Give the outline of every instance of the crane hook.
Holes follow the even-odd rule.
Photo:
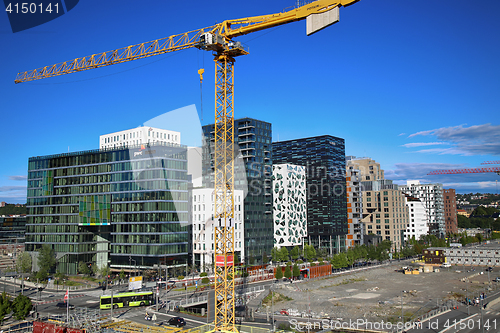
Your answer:
[[[203,107],[202,90],[202,85],[204,69],[202,68],[201,67],[198,71],[198,73],[200,77],[200,105],[201,119],[203,122]]]

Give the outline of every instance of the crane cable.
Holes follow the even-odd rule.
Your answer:
[[[202,68],[201,67],[198,71],[198,73],[200,77],[200,96],[201,114],[201,119],[203,122],[203,106],[202,89],[202,85],[204,69]]]

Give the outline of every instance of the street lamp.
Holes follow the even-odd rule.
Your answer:
[[[134,276],[138,275],[136,273],[136,260],[132,259],[130,255],[129,258],[129,265],[131,270],[132,270],[131,266],[132,268],[131,261],[135,262],[134,263]]]
[[[271,306],[272,316],[272,330],[273,332],[275,331],[275,327],[274,310],[274,290],[273,292],[274,287],[272,284],[270,287],[271,292],[272,308]]]
[[[401,302],[401,318],[404,325],[404,319],[403,304],[403,291],[400,292]]]

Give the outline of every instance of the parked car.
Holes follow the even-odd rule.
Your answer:
[[[497,277],[493,280],[496,282],[500,282],[500,277]]]
[[[493,271],[493,268],[491,267],[489,267],[485,270],[490,272]]]
[[[75,307],[75,306],[71,304],[67,305],[67,303],[65,302],[58,302],[56,305],[57,308],[64,308],[68,307],[70,309],[74,309]]]
[[[184,319],[180,317],[173,317],[168,320],[168,324],[171,325],[179,327],[182,327],[186,325],[186,323]]]

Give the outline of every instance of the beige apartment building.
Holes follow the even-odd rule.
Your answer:
[[[361,221],[364,225],[364,230],[365,234],[371,234],[381,236],[383,240],[391,240],[393,250],[400,249],[404,244],[404,233],[409,222],[409,213],[405,195],[398,189],[398,185],[393,184],[392,180],[384,179],[384,171],[380,168],[380,164],[369,158],[354,158],[350,157],[347,162],[347,171],[358,169],[361,173],[362,205],[363,212]]]
[[[362,157],[364,158],[356,158],[350,155],[347,160],[349,165],[354,167],[350,169],[356,169],[360,171],[361,181],[371,181],[384,179],[384,170],[381,169],[380,164],[370,158]]]
[[[409,212],[406,203],[406,198],[403,193],[396,189],[387,188],[381,190],[363,191],[363,205],[364,209],[362,222],[365,223],[366,228],[365,231],[368,234],[372,234],[382,236],[383,240],[391,240],[393,249],[400,249],[404,244],[404,233],[409,222]]]

